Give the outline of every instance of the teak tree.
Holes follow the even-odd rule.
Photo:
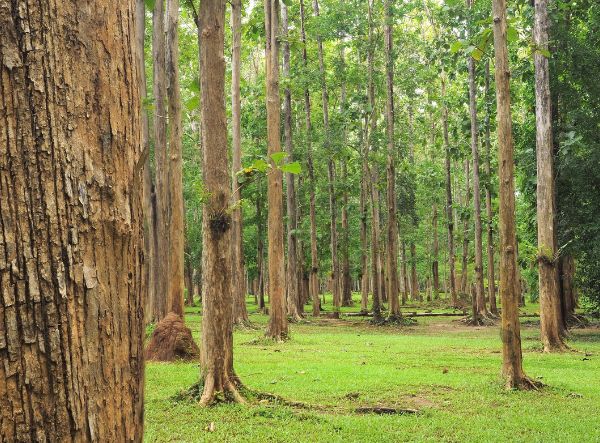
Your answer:
[[[244,401],[238,390],[239,381],[234,372],[233,363],[233,348],[232,315],[233,305],[231,237],[231,189],[227,155],[228,149],[224,90],[225,84],[224,35],[225,2],[218,0],[203,0],[200,5],[199,26],[202,37],[202,48],[200,57],[202,118],[203,176],[207,199],[203,207],[203,307],[202,340],[200,359],[203,390],[200,401],[202,405],[210,405],[218,394],[225,394],[240,402]]]
[[[38,2],[34,3],[4,2],[0,10],[2,41],[0,48],[0,188],[0,361],[0,442],[142,441],[143,431],[143,345],[144,329],[143,306],[145,294],[142,189],[141,99],[138,88],[138,60],[135,33],[135,1],[90,2],[83,11],[77,2]]]
[[[276,340],[284,340],[288,334],[288,326],[285,303],[285,275],[283,233],[283,194],[282,171],[277,166],[273,155],[281,154],[280,124],[279,67],[279,17],[280,9],[279,0],[265,0],[266,62],[267,135],[268,154],[271,168],[268,174],[268,255],[270,318],[267,330],[267,336]]]

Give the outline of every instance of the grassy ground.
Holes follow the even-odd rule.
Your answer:
[[[578,351],[557,355],[542,355],[538,341],[540,326],[528,318],[522,332],[526,373],[548,384],[538,392],[505,391],[500,378],[501,346],[498,327],[477,328],[465,327],[455,318],[419,318],[418,325],[400,328],[393,326],[373,327],[363,319],[352,318],[308,320],[291,326],[291,340],[280,345],[262,339],[267,317],[256,313],[250,316],[257,330],[236,330],[235,335],[235,368],[243,383],[252,390],[274,393],[289,400],[306,403],[309,408],[291,407],[258,402],[246,406],[223,404],[210,408],[200,408],[190,400],[175,400],[174,396],[198,380],[198,364],[170,364],[148,363],[146,369],[146,441],[159,442],[393,442],[404,441],[485,442],[508,441],[546,442],[600,442],[600,328],[574,330],[569,344]],[[387,406],[418,409],[415,415],[390,415],[356,414],[356,409],[365,406]],[[198,308],[189,308],[186,320],[198,340],[201,320]],[[534,313],[538,306],[530,305],[525,310]],[[250,312],[257,309],[249,304]]]

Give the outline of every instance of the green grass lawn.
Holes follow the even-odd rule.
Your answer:
[[[532,377],[541,379],[547,386],[536,392],[505,391],[500,377],[501,347],[498,327],[468,328],[455,318],[419,318],[416,326],[371,326],[363,319],[344,317],[340,320],[307,318],[306,322],[291,325],[291,341],[277,344],[262,339],[267,317],[254,312],[250,317],[257,330],[235,330],[235,368],[243,383],[252,390],[273,393],[292,401],[304,402],[308,407],[292,407],[256,402],[249,405],[221,404],[211,408],[201,408],[192,401],[174,399],[175,395],[199,380],[198,363],[147,363],[146,368],[146,406],[145,441],[174,442],[386,442],[409,441],[485,442],[508,441],[551,442],[600,442],[600,328],[574,329],[569,345],[578,351],[551,356],[540,352],[538,325],[528,319],[522,330],[525,371]],[[418,409],[415,415],[356,414],[356,409],[364,406],[383,406]],[[199,340],[201,318],[198,308],[188,308],[187,323]],[[535,312],[537,305],[529,305],[524,311]],[[257,311],[250,302],[249,311]],[[207,430],[212,422],[215,430]]]

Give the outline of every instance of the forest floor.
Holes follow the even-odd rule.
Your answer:
[[[600,329],[597,324],[584,329],[573,329],[569,344],[575,351],[562,354],[542,354],[539,342],[539,320],[528,318],[523,320],[522,338],[526,373],[548,385],[538,391],[522,392],[505,390],[500,377],[501,353],[499,327],[467,327],[457,317],[419,317],[416,326],[371,326],[365,318],[343,317],[339,320],[307,317],[306,321],[291,325],[291,339],[283,344],[264,340],[263,333],[268,317],[254,312],[250,317],[256,329],[235,329],[235,370],[246,387],[254,391],[272,393],[298,405],[288,406],[265,400],[255,401],[248,405],[220,404],[211,408],[201,408],[193,401],[176,397],[199,379],[198,363],[146,363],[145,440],[151,442],[393,442],[405,441],[472,442],[522,441],[531,442],[577,442],[600,441]],[[187,308],[186,321],[198,342],[201,322],[200,308]],[[416,409],[417,413],[382,415],[356,412],[364,408]],[[527,305],[522,313],[537,313],[538,305]],[[425,312],[426,305],[406,310]],[[249,298],[249,312],[257,311]],[[356,312],[360,308],[344,308]]]

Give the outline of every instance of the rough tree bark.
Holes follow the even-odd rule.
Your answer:
[[[229,213],[231,202],[231,189],[227,155],[228,151],[224,89],[225,81],[224,38],[225,2],[218,0],[202,0],[200,7],[200,28],[203,38],[200,65],[201,81],[203,142],[203,176],[207,199],[203,207],[203,312],[201,358],[201,377],[204,389],[199,404],[210,405],[218,393],[230,395],[237,401],[244,401],[237,389],[239,382],[233,370],[233,355],[232,310],[233,300],[231,274],[231,217]]]
[[[262,219],[263,199],[262,195],[257,195],[256,202],[257,235],[257,261],[258,283],[258,306],[259,310],[264,311],[265,309],[265,301],[264,296],[265,290],[264,265],[264,224]]]
[[[266,62],[267,135],[269,160],[273,167],[268,175],[268,252],[270,319],[266,335],[278,341],[288,338],[288,327],[285,304],[285,273],[283,235],[283,213],[282,209],[283,197],[282,171],[275,166],[271,155],[281,152],[280,131],[279,62],[279,0],[265,0]]]
[[[410,287],[409,282],[407,267],[406,244],[403,240],[402,245],[401,255],[402,267],[402,278],[403,282],[402,301],[402,305],[406,304],[408,299]]]
[[[566,331],[563,324],[558,274],[558,254],[555,229],[555,183],[553,159],[553,140],[552,117],[548,59],[541,51],[548,50],[549,33],[548,0],[535,0],[533,38],[536,51],[534,51],[536,114],[537,187],[537,225],[540,311],[541,339],[545,352],[560,352],[567,348],[562,337]]]
[[[166,69],[165,5],[163,1],[157,1],[153,11],[153,36],[152,40],[154,113],[153,131],[154,135],[156,190],[156,236],[157,240],[156,257],[157,264],[155,277],[157,281],[155,296],[153,321],[159,321],[165,317],[169,308],[168,299],[169,277],[169,253],[170,247],[168,225],[169,208],[168,195],[168,176],[167,127],[166,92],[167,88]]]
[[[475,60],[470,56],[468,56],[469,100],[471,139],[471,147],[473,174],[473,203],[474,213],[475,235],[474,247],[475,251],[475,297],[476,303],[475,305],[477,313],[473,312],[473,323],[479,323],[490,316],[486,306],[486,301],[484,285],[483,266],[482,221],[481,220],[481,197],[479,163],[479,131],[477,113],[477,108]],[[473,0],[467,0],[467,6],[471,11],[473,8]]]
[[[525,374],[522,367],[522,355],[518,306],[520,290],[517,270],[516,253],[515,199],[514,190],[514,151],[512,133],[512,123],[509,80],[510,76],[508,61],[506,5],[506,0],[493,0],[493,23],[495,59],[496,97],[497,106],[499,181],[500,282],[500,294],[502,306],[502,320],[501,331],[503,346],[503,359],[502,372],[505,379],[507,388],[527,389],[536,385]]]
[[[316,183],[314,173],[312,150],[312,132],[311,113],[310,98],[308,86],[306,86],[304,92],[306,133],[307,147],[307,157],[309,180],[309,189],[310,209],[309,209],[311,249],[311,267],[309,277],[309,286],[310,296],[312,300],[312,315],[316,317],[320,316],[320,303],[319,294],[317,237],[316,216],[315,189]],[[300,0],[301,36],[303,46],[302,50],[303,68],[308,71],[308,64],[306,43],[305,22],[304,5],[303,0]]]
[[[0,442],[142,441],[143,431],[143,306],[145,294],[142,187],[144,158],[142,152],[139,83],[135,28],[134,1],[108,1],[101,3],[90,2],[83,10],[77,2],[4,2],[0,8],[0,121],[0,293]]]
[[[446,212],[448,236],[448,256],[449,282],[452,307],[458,307],[458,303],[456,287],[455,262],[454,239],[453,205],[452,190],[452,183],[451,168],[450,149],[448,129],[448,109],[446,99],[446,79],[442,76],[441,87],[441,92],[443,101],[442,118],[445,158],[446,192]]]
[[[300,292],[298,265],[298,243],[296,234],[297,226],[297,210],[295,184],[295,179],[294,174],[287,172],[286,176],[287,232],[287,244],[288,248],[287,263],[287,313],[294,322],[302,319],[298,309]],[[285,146],[287,154],[287,161],[293,161],[292,119],[291,98],[291,90],[288,82],[284,90],[284,130]],[[282,21],[282,28],[284,44],[283,47],[283,75],[287,80],[290,76],[290,47],[288,39],[288,20],[287,7],[283,4],[281,5]]]
[[[244,274],[242,211],[240,203],[241,199],[241,191],[237,179],[237,172],[241,170],[241,111],[240,88],[241,46],[241,18],[242,0],[231,0],[231,9],[232,51],[232,80],[231,89],[232,111],[232,197],[234,204],[232,215],[232,267],[233,307],[233,320],[236,325],[249,325],[249,320],[246,305],[246,288]]]
[[[486,172],[488,179],[486,185],[486,205],[487,227],[487,257],[488,267],[487,271],[488,279],[488,296],[490,307],[490,311],[492,315],[497,316],[498,312],[496,300],[495,287],[494,243],[493,242],[493,224],[492,201],[491,163],[490,121],[490,109],[489,102],[490,78],[489,59],[486,63],[485,74],[485,94],[486,111],[484,123],[485,127],[486,163]]]
[[[413,240],[411,238],[410,247],[411,261],[410,291],[411,299],[421,301],[421,295],[419,289],[419,285],[416,266],[417,259],[416,258],[416,246]],[[409,131],[410,135],[409,140],[409,160],[412,167],[414,168],[415,163],[414,154],[414,144],[412,140],[413,136],[413,115],[412,106],[409,106],[408,112],[409,114]],[[412,223],[415,230],[418,228],[418,221],[413,209]]]

